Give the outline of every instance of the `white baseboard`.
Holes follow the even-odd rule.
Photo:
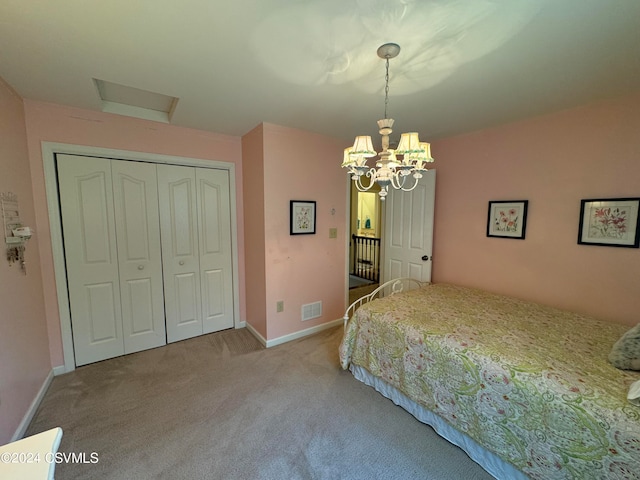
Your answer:
[[[54,372],[52,369],[45,379],[35,398],[33,400],[30,406],[14,434],[11,441],[15,441],[21,439],[24,435],[36,412],[54,377]]]
[[[53,374],[54,376],[58,376],[64,374],[64,373],[68,373],[66,369],[65,365],[61,365],[53,368]]]
[[[311,335],[344,323],[344,319],[339,319],[326,323],[277,338],[269,340],[267,340],[254,329],[251,325],[247,323],[246,327],[260,342],[264,346],[268,348]]]
[[[266,345],[267,348],[275,346],[291,341],[308,336],[333,327],[343,323],[343,319],[339,319],[303,330],[287,335],[270,340],[267,340]]]
[[[246,323],[246,327],[249,331],[262,345],[266,347],[267,342],[265,338],[258,332],[248,323]]]

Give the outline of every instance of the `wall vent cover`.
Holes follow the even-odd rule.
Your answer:
[[[302,321],[305,321],[321,317],[322,315],[322,302],[318,301],[313,303],[302,305]]]

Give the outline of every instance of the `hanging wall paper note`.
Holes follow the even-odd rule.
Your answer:
[[[16,262],[26,274],[26,265],[24,256],[26,243],[33,233],[31,228],[23,225],[20,219],[18,201],[15,194],[9,192],[0,194],[0,203],[2,211],[4,233],[6,248],[6,257],[11,266]]]

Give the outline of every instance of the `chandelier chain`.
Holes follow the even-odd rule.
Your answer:
[[[384,113],[384,118],[378,121],[378,131],[382,138],[382,149],[379,153],[375,152],[370,135],[357,135],[353,146],[345,148],[341,167],[347,168],[358,191],[368,191],[375,185],[379,186],[379,196],[381,200],[385,200],[390,188],[397,190],[410,191],[417,187],[419,181],[427,170],[426,165],[434,161],[430,153],[430,144],[426,142],[420,142],[417,132],[402,133],[397,148],[389,149],[389,139],[394,122],[388,115],[390,68],[390,59],[395,58],[400,50],[400,46],[394,43],[388,43],[379,47],[377,51],[378,57],[385,60]],[[371,159],[375,164],[375,168],[366,163]],[[368,179],[368,184],[362,181]]]
[[[386,119],[388,118],[387,113],[388,102],[389,84],[389,58],[386,58],[386,64],[385,85],[385,99],[384,118]]]

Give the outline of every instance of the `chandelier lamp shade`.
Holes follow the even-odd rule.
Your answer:
[[[388,43],[379,47],[377,51],[378,56],[385,60],[386,67],[385,84],[385,107],[384,118],[377,122],[382,141],[382,149],[379,153],[374,150],[371,136],[357,136],[353,145],[345,149],[342,166],[347,169],[358,190],[365,191],[370,189],[377,183],[380,187],[379,195],[383,201],[388,193],[389,186],[395,189],[406,191],[412,191],[418,184],[419,180],[427,170],[425,165],[434,161],[431,155],[430,144],[419,140],[419,136],[417,132],[402,133],[398,145],[395,150],[389,148],[389,137],[395,120],[387,117],[387,112],[389,85],[389,59],[396,57],[400,51],[400,46],[394,43]],[[370,167],[367,163],[368,159],[375,157],[375,167]],[[363,181],[364,176],[369,179]]]

